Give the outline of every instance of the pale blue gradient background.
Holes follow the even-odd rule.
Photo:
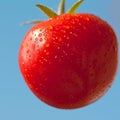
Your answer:
[[[63,110],[54,108],[47,105],[37,99],[28,88],[25,83],[20,73],[17,60],[19,47],[24,35],[31,26],[32,25],[22,27],[20,24],[25,21],[29,20],[38,19],[46,19],[48,18],[41,13],[38,9],[33,6],[37,3],[41,3],[50,7],[56,11],[59,0],[8,0],[0,0],[0,120],[105,120],[119,120],[120,118],[120,69],[118,70],[116,78],[114,84],[104,97],[103,97],[98,101],[86,107],[80,109],[70,110]],[[120,0],[85,0],[77,12],[87,12],[95,14],[99,16],[109,22],[112,26],[116,32],[120,43],[120,12],[119,14],[120,8]],[[66,0],[67,4],[67,8],[69,8],[73,2],[77,0]]]

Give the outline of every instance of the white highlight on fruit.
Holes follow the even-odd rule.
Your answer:
[[[38,30],[34,31],[32,37],[33,35],[33,42],[35,42],[35,49],[39,49],[39,48],[43,47],[46,42],[45,37],[43,34],[45,30],[43,29],[36,29]],[[40,34],[41,34],[41,35],[40,36]]]

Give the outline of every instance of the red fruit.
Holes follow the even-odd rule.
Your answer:
[[[64,14],[59,16],[58,16],[49,20],[39,23],[35,25],[29,30],[25,36],[20,48],[19,55],[19,64],[21,72],[27,84],[34,94],[40,99],[46,103],[55,107],[68,109],[82,107],[87,105],[97,100],[102,96],[103,96],[113,83],[117,67],[118,59],[118,45],[116,36],[113,30],[109,24],[98,17],[91,14]]]

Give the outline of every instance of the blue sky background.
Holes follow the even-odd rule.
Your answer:
[[[60,0],[18,0],[20,1],[14,0],[0,0],[0,120],[36,120],[89,120],[100,120],[104,119],[109,120],[116,120],[120,119],[120,67],[119,67],[114,84],[104,97],[103,97],[98,101],[86,107],[78,109],[72,110],[63,110],[54,108],[47,105],[42,102],[36,98],[28,88],[25,83],[20,73],[17,60],[18,60],[18,53],[20,44],[24,36],[27,31],[32,25],[22,27],[20,24],[25,21],[39,19],[46,19],[48,18],[44,15],[36,8],[33,6],[37,3],[47,5],[55,10],[57,9],[57,6]],[[111,24],[115,31],[117,35],[120,44],[120,12],[119,14],[120,8],[120,0],[85,0],[77,12],[87,12],[95,14],[99,16],[107,21]],[[66,8],[69,8],[75,0],[66,0]],[[119,59],[120,61],[120,56]]]

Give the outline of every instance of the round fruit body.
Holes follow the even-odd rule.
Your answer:
[[[94,102],[104,95],[108,89],[109,89],[113,82],[117,67],[118,59],[118,45],[116,36],[112,28],[104,21],[98,17],[91,14],[64,14],[59,16],[58,16],[47,21],[42,22],[35,25],[28,31],[21,45],[19,53],[19,64],[21,72],[27,84],[34,94],[40,99],[46,103],[50,105],[58,108],[69,109],[82,107]]]

